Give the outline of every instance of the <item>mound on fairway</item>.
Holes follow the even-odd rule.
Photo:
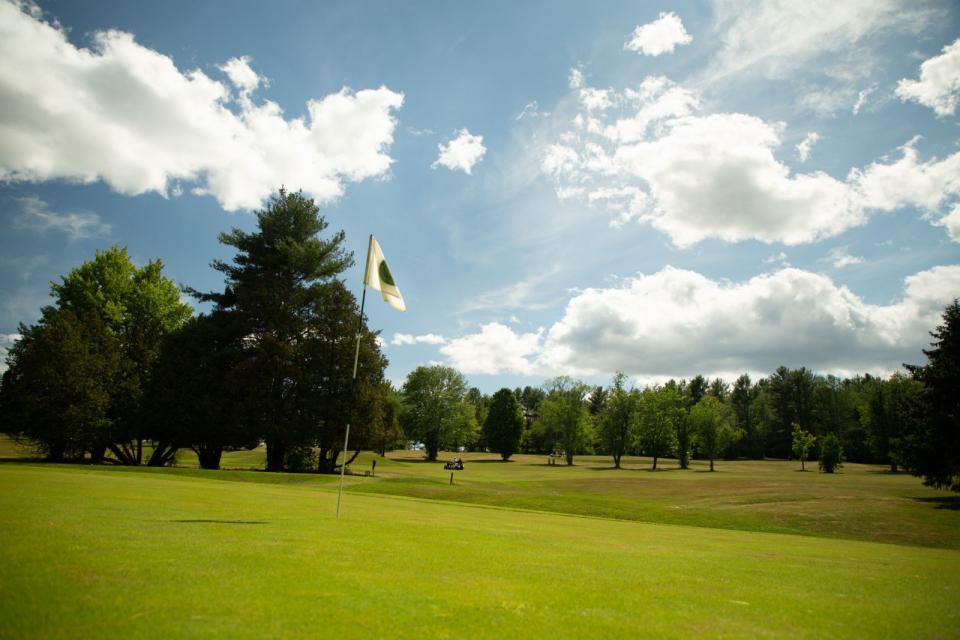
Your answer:
[[[956,637],[960,628],[956,604],[960,598],[960,555],[957,551],[798,536],[652,524],[510,510],[383,496],[346,495],[342,520],[334,520],[334,483],[225,482],[214,472],[118,473],[115,469],[9,464],[0,466],[0,623],[4,637],[346,637],[497,637],[532,634],[565,637],[869,637]]]

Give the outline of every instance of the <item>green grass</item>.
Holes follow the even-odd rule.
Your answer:
[[[359,489],[401,482],[440,485],[434,465],[394,459],[377,464],[381,479],[353,477],[340,522],[334,520],[335,484],[327,477],[277,484],[275,474],[172,469],[147,472],[114,468],[7,463],[0,468],[0,636],[15,638],[106,637],[402,637],[502,637],[506,635],[548,635],[560,637],[890,637],[931,638],[960,636],[960,552],[955,550],[572,516],[358,493]],[[626,477],[649,478],[665,491],[726,476],[718,474],[622,472]],[[598,470],[530,467],[530,482],[585,480]],[[497,477],[496,464],[469,463],[452,490]],[[795,474],[817,484],[819,475]]]
[[[689,470],[679,470],[674,460],[660,460],[661,471],[651,472],[649,459],[624,459],[624,469],[612,469],[609,457],[578,456],[575,466],[548,466],[544,456],[518,456],[504,464],[487,454],[465,454],[466,469],[456,474],[454,487],[448,484],[450,474],[442,469],[442,463],[426,463],[418,453],[392,452],[389,459],[377,464],[378,481],[358,480],[349,487],[352,492],[374,493],[641,521],[754,531],[762,531],[960,549],[960,496],[923,487],[918,479],[905,473],[891,474],[880,466],[848,464],[838,473],[800,472],[797,463],[778,461],[719,462],[715,473],[708,472],[707,462],[694,461]]]

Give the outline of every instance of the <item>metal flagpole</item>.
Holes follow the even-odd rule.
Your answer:
[[[370,253],[374,236],[370,234],[368,242],[368,250],[364,273],[362,297],[361,305],[356,336],[355,354],[353,363],[352,382],[355,383],[357,371],[364,309],[365,303],[366,286],[368,278],[369,263]],[[343,485],[346,465],[349,439],[350,423],[347,421],[343,452],[343,462],[341,466],[341,475],[338,493],[336,511],[336,519],[339,519]]]

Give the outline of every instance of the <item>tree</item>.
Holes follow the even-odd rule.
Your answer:
[[[763,456],[763,448],[755,412],[753,406],[757,393],[748,374],[742,374],[735,382],[730,395],[730,405],[734,413],[734,422],[737,428],[743,432],[744,436],[737,446],[737,453],[748,457],[759,458]]]
[[[44,398],[45,407],[61,406],[64,410],[79,411],[83,418],[64,413],[61,420],[74,420],[70,442],[90,452],[92,461],[101,460],[107,448],[124,464],[141,464],[146,434],[140,419],[142,398],[165,336],[179,328],[192,314],[190,307],[180,302],[178,286],[162,274],[163,262],[154,259],[139,267],[134,264],[126,249],[115,246],[107,250],[96,252],[93,260],[84,263],[50,286],[54,304],[43,309],[36,331],[21,326],[21,334],[29,337],[13,354],[9,393],[26,393],[35,399]],[[18,407],[20,425],[32,420],[30,411],[40,410],[40,405],[10,398],[7,407]],[[63,385],[60,389],[49,386],[56,369],[62,369]],[[86,375],[83,371],[93,371],[88,382],[69,375]],[[165,456],[170,452],[154,447],[154,456]],[[18,366],[16,359],[25,358],[24,366]]]
[[[613,457],[615,468],[621,468],[621,458],[627,451],[636,438],[638,419],[638,394],[625,388],[627,377],[622,373],[618,372],[613,379],[613,385],[606,395],[606,401],[599,418],[598,425],[599,436],[605,448]]]
[[[864,392],[865,400],[861,420],[868,434],[867,440],[874,456],[879,461],[889,464],[891,473],[898,471],[898,464],[903,454],[902,447],[903,434],[907,433],[914,422],[921,419],[924,385],[915,379],[909,378],[900,373],[894,373],[889,379],[871,378],[865,386]]]
[[[492,451],[499,453],[504,461],[508,460],[519,448],[520,443],[523,433],[524,421],[519,402],[513,392],[506,387],[496,392],[492,397],[483,427],[486,445]]]
[[[41,322],[31,327],[20,325],[21,338],[11,348],[7,360],[9,367],[3,376],[0,397],[0,421],[4,431],[18,441],[33,445],[49,460],[55,462],[80,458],[100,442],[107,427],[110,396],[108,385],[103,382],[112,378],[120,356],[115,343],[107,334],[98,316],[90,314],[82,321],[71,310],[59,310],[48,307]]]
[[[712,395],[706,395],[691,409],[690,420],[693,424],[699,448],[710,459],[710,472],[714,471],[714,460],[718,457],[733,443],[742,437],[742,431],[735,427],[733,411],[716,397]]]
[[[676,445],[676,433],[677,409],[681,404],[682,400],[675,387],[666,386],[662,387],[648,387],[641,393],[639,445],[644,454],[653,457],[652,469],[656,471],[658,459],[671,453]]]
[[[901,443],[902,459],[912,474],[923,477],[924,484],[933,487],[960,491],[960,386],[960,302],[954,300],[943,312],[943,322],[930,334],[934,339],[929,350],[922,350],[927,359],[927,365],[906,365],[914,379],[924,384],[923,405],[919,420],[914,421],[911,429]]]
[[[385,456],[386,451],[400,447],[404,439],[404,434],[401,424],[400,417],[403,409],[402,396],[389,382],[383,382],[378,389],[377,401],[379,405],[378,419],[374,422],[370,437],[371,446],[381,457]]]
[[[834,473],[835,469],[842,466],[843,458],[843,450],[841,442],[838,436],[833,433],[829,433],[821,439],[821,447],[819,463],[819,468],[826,473]]]
[[[661,409],[667,411],[675,432],[675,441],[677,458],[681,469],[688,469],[690,458],[694,445],[694,429],[689,417],[690,408],[703,397],[703,377],[699,376],[693,380],[689,386],[677,385],[673,380],[669,380],[659,392],[663,394]],[[698,400],[694,401],[695,396]]]
[[[801,428],[799,424],[793,422],[792,437],[792,451],[801,460],[801,470],[805,470],[804,462],[808,458],[809,452],[816,440],[816,436]]]
[[[356,326],[354,297],[334,279],[352,264],[352,255],[343,246],[345,238],[343,231],[321,238],[328,225],[311,198],[281,189],[264,210],[256,211],[257,229],[250,233],[237,229],[219,235],[220,242],[237,250],[232,262],[214,261],[212,266],[223,274],[227,285],[221,293],[194,293],[200,300],[213,302],[218,310],[234,314],[244,331],[243,355],[250,372],[250,419],[267,446],[267,470],[281,471],[305,449],[318,444],[325,450],[319,464],[326,469],[342,445],[343,428],[364,394],[381,380],[383,360],[369,330],[362,328],[361,361],[356,388],[350,381]],[[330,385],[323,379],[331,374],[335,378]],[[335,308],[323,315],[330,304]]]
[[[639,418],[638,405],[639,393],[634,390],[628,390],[625,386],[627,379],[624,373],[618,372],[613,379],[613,385],[607,393],[605,404],[598,421],[598,434],[605,449],[613,456],[615,468],[621,468],[621,458],[635,442],[637,435]]]
[[[356,299],[341,281],[335,280],[322,287],[309,317],[304,319],[305,331],[293,353],[296,358],[291,383],[291,401],[297,411],[290,425],[293,434],[305,434],[306,438],[298,441],[299,447],[316,448],[318,473],[332,473],[338,468],[337,461],[343,447],[346,425],[351,424],[350,442],[353,446],[353,454],[346,464],[356,458],[363,446],[369,446],[374,425],[383,418],[380,388],[387,363],[376,342],[376,335],[363,323],[360,327],[360,345],[356,380],[353,376],[353,363],[356,347],[359,311]]]
[[[210,314],[196,317],[166,339],[147,390],[142,419],[160,450],[167,452],[165,462],[171,460],[178,447],[188,447],[194,451],[202,469],[218,469],[223,451],[228,448],[253,447],[257,444],[256,434],[247,419],[249,413],[246,377],[249,373],[242,355],[244,333],[242,327],[231,314],[215,311]]]
[[[547,382],[547,396],[541,403],[539,409],[539,421],[555,433],[557,445],[564,449],[567,465],[572,465],[575,454],[583,451],[591,440],[591,430],[587,399],[590,387],[569,377],[561,376]]]
[[[428,460],[436,460],[440,449],[462,438],[465,432],[475,429],[475,419],[472,407],[465,402],[466,382],[462,374],[449,367],[436,365],[429,367],[419,366],[408,375],[402,390],[403,396],[407,409],[404,414],[404,429],[408,437],[422,441],[425,445]]]

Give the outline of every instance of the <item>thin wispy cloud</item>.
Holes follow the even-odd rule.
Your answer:
[[[73,240],[97,237],[109,237],[111,230],[111,225],[102,222],[99,215],[90,211],[75,211],[59,212],[53,211],[45,201],[36,196],[28,196],[18,199],[19,212],[13,219],[14,228],[31,230],[43,233],[50,232],[63,233]]]

